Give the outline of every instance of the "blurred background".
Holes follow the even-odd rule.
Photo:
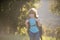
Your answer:
[[[60,0],[0,0],[0,40],[29,40],[29,38],[25,24],[25,20],[26,20],[28,14],[28,10],[31,8],[36,8],[38,13],[38,18],[39,18],[42,25],[41,31],[42,33],[42,40],[60,40]]]

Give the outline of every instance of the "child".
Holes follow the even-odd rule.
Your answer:
[[[30,37],[30,40],[41,40],[39,39],[40,38],[39,29],[38,27],[40,27],[40,22],[36,15],[37,14],[37,10],[33,8],[32,8],[29,10],[29,15],[28,16],[29,18],[26,20],[25,24],[29,32],[29,37]],[[36,24],[36,22],[38,23]],[[38,26],[37,26],[38,25]]]

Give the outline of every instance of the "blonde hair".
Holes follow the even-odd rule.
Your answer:
[[[28,12],[28,17],[30,13],[31,14],[34,14],[35,18],[39,17],[37,15],[37,10],[35,8],[31,8]],[[32,12],[34,13],[31,13]]]

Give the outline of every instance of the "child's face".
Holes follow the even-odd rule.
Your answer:
[[[29,17],[33,18],[34,16],[34,14],[29,14]]]

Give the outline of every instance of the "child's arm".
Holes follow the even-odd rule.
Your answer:
[[[27,19],[25,22],[25,24],[27,28],[27,30],[29,26],[28,21]]]

